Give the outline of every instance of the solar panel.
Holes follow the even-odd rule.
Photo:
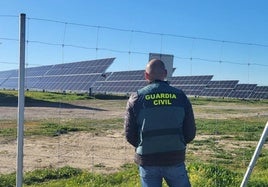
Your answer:
[[[28,89],[34,88],[37,83],[41,80],[41,77],[36,76],[34,77],[26,77],[25,80],[25,88]]]
[[[258,86],[253,90],[256,92],[268,92],[268,86]]]
[[[172,77],[169,79],[170,85],[182,90],[183,90],[186,95],[198,96],[205,87],[211,80],[213,76],[211,75],[203,75],[201,76],[180,76]]]
[[[112,61],[113,63],[114,58],[110,59],[106,59],[87,61],[77,62],[73,63],[59,64],[53,66],[46,74],[47,75],[64,75],[83,74],[102,73],[106,71],[106,70],[111,64]]]
[[[210,81],[208,84],[200,94],[200,96],[204,96],[219,97],[227,97],[235,87],[237,85],[238,81],[239,80],[224,80],[220,81]]]
[[[9,81],[7,80],[11,77],[17,76],[18,72],[19,71],[13,70],[9,70],[7,71],[0,71],[0,88],[5,88],[4,85],[6,81]]]
[[[184,84],[188,85],[190,84],[193,85],[199,85],[203,84],[207,85],[210,80],[211,82],[211,80],[213,76],[214,75],[205,75],[203,76],[180,76],[172,77],[168,80],[170,81],[172,85],[186,85]]]
[[[175,87],[182,90],[186,95],[191,96],[199,96],[202,91],[205,87],[204,85],[191,85],[189,86],[182,85],[178,86],[173,86]]]
[[[13,77],[18,75],[18,71],[16,70],[10,70],[6,71],[0,71],[0,79],[4,78],[5,79],[9,77]]]
[[[235,88],[234,87],[234,91],[233,89],[228,96],[228,97],[237,98],[244,99],[249,98],[249,97],[255,88],[256,88],[257,84],[237,84]]]
[[[93,86],[93,90],[97,92],[114,93],[129,93],[134,92],[143,87],[147,85],[147,83],[144,78],[144,70],[135,70],[133,71],[132,71],[111,72],[104,81],[96,82]],[[211,80],[213,76],[211,75],[207,75],[205,76],[189,76],[171,77],[169,80],[170,84],[175,87],[182,89],[186,94],[193,95],[198,95],[206,84]]]
[[[106,81],[113,81],[130,80],[144,80],[144,70],[135,70],[133,71],[127,71],[111,72],[107,77]]]
[[[25,87],[28,89],[40,90],[59,91],[68,91],[66,90],[75,91],[88,91],[92,85],[95,81],[104,79],[102,75],[111,64],[114,60],[114,58],[109,58],[105,59],[96,60],[88,61],[84,61],[78,62],[53,65],[36,67],[26,68],[25,71]],[[11,89],[18,89],[18,74],[16,69],[11,71],[0,72],[0,88]]]
[[[0,88],[3,89],[16,89],[18,86],[18,71],[16,70],[7,70],[9,71],[4,71],[0,72]]]
[[[249,97],[249,98],[256,99],[268,99],[268,86],[259,86],[255,87],[255,88]]]
[[[17,89],[18,87],[18,77],[12,77],[6,80],[6,81],[1,84],[1,88],[8,89]]]
[[[50,65],[48,66],[33,67],[27,68],[25,70],[25,77],[35,77],[42,76],[54,66]]]
[[[135,70],[131,71],[127,71],[111,72],[105,74],[105,80],[103,81],[97,81],[92,85],[93,92],[102,93],[131,93],[136,91],[146,85],[146,82],[144,78],[144,70]]]
[[[210,81],[207,86],[209,88],[236,88],[234,87],[238,84],[238,80],[224,80],[220,81]]]

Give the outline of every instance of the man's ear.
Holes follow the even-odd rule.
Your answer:
[[[145,70],[144,75],[145,79],[149,81],[150,80],[150,76],[149,75]]]
[[[164,78],[166,78],[168,73],[166,69],[165,68]]]

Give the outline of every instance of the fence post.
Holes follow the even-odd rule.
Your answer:
[[[261,137],[257,146],[257,148],[256,148],[252,158],[248,167],[247,171],[244,176],[243,180],[240,186],[240,187],[244,187],[246,186],[253,169],[260,153],[263,145],[264,144],[266,139],[268,135],[268,121],[267,121]]]
[[[26,21],[26,15],[24,14],[20,14],[20,23],[19,38],[20,42],[19,55],[19,72],[18,85],[18,104],[17,125],[17,164],[16,183],[16,187],[22,187],[23,181],[23,155],[24,135],[24,112],[25,92],[24,88],[25,76],[25,33],[26,29],[25,25]]]

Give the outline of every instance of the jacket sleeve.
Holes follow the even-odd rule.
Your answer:
[[[125,116],[124,127],[126,140],[133,146],[136,147],[138,146],[138,129],[137,120],[137,115],[135,112],[135,104],[138,98],[138,97],[137,93],[131,95],[127,103]]]
[[[187,98],[186,102],[185,113],[185,118],[183,124],[183,131],[185,142],[188,143],[192,141],[195,137],[196,133],[196,127],[194,115],[193,111],[192,106],[189,100]]]

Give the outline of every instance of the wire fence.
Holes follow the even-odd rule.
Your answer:
[[[178,75],[213,75],[217,79],[237,79],[245,83],[264,84],[267,79],[266,74],[268,67],[266,63],[268,58],[267,51],[268,45],[255,43],[224,40],[199,37],[176,34],[171,34],[112,27],[67,22],[63,21],[27,17],[26,64],[30,67],[79,61],[99,58],[116,57],[116,61],[110,68],[115,71],[126,70],[137,70],[144,69],[149,53],[153,52],[174,55],[174,66]],[[199,132],[196,141],[188,146],[188,162],[194,161],[214,163],[215,165],[230,164],[241,169],[246,167],[258,137],[257,131],[261,131],[268,114],[267,105],[260,103],[256,105],[249,103],[209,103],[204,104],[194,101],[193,106],[199,128],[208,125],[207,129]],[[59,167],[67,165],[90,170],[94,172],[99,171],[111,172],[119,169],[122,164],[133,162],[134,149],[124,140],[122,120],[114,123],[121,128],[113,129],[106,129],[104,133],[86,131],[78,132],[61,133],[51,137],[41,136],[26,136],[24,147],[24,171],[48,167]],[[81,107],[65,108],[59,98],[57,106],[44,106],[40,104],[36,106],[26,106],[25,117],[26,122],[25,133],[39,123],[60,124],[66,124],[71,121],[74,128],[83,120],[123,119],[126,101],[106,101],[95,99],[81,102],[77,101],[69,101],[74,106],[83,106]],[[0,30],[0,58],[1,70],[16,69],[18,56],[18,36],[17,32],[18,16],[0,15],[0,22],[8,23],[5,30]],[[16,171],[16,139],[1,136],[0,158],[1,162],[0,173],[9,173]],[[3,102],[0,106],[0,132],[4,132],[16,128],[16,118],[17,112],[16,103]],[[254,127],[255,122],[259,124]]]
[[[268,66],[266,52],[268,45],[259,43],[243,42],[208,38],[176,34],[162,33],[130,29],[119,28],[61,21],[55,20],[27,17],[26,52],[26,61],[27,67],[40,66],[44,65],[71,62],[101,58],[116,57],[116,61],[110,69],[114,71],[123,70],[135,70],[144,69],[144,66],[148,59],[149,53],[157,53],[170,54],[174,55],[174,66],[176,69],[174,74],[181,75],[209,75],[213,74],[215,79],[224,79],[239,80],[243,83],[248,83],[266,85],[265,77]],[[18,44],[18,32],[17,34],[18,17],[9,15],[0,15],[0,21],[9,23],[6,30],[0,31],[0,38],[2,53],[0,62],[3,66],[3,70],[10,69],[16,69],[18,51],[15,49]],[[9,33],[7,30],[13,30]]]

